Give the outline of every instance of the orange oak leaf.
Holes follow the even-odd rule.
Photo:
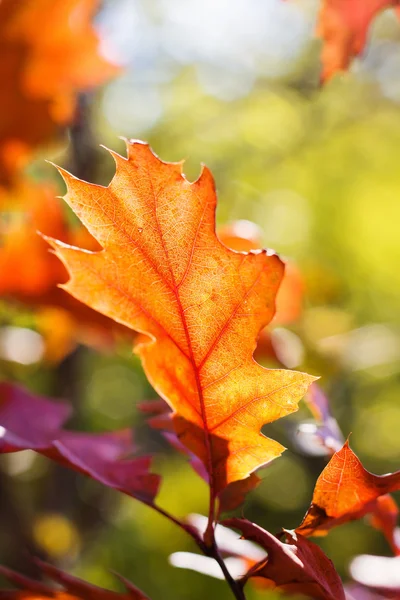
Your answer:
[[[278,587],[282,592],[290,594],[301,593],[313,598],[321,600],[344,600],[345,596],[341,580],[330,560],[319,547],[300,535],[292,531],[284,531],[285,542],[253,523],[244,519],[234,518],[223,521],[224,525],[239,530],[244,538],[261,546],[267,553],[267,558],[254,565],[246,575],[246,579],[250,577],[262,578],[269,587]]]
[[[0,181],[6,183],[28,158],[33,148],[54,138],[60,128],[72,120],[75,109],[77,91],[89,89],[104,82],[117,73],[118,69],[101,56],[99,49],[99,38],[90,22],[99,4],[98,0],[0,0],[0,79],[3,83],[0,92]]]
[[[49,239],[72,278],[63,287],[79,300],[123,324],[144,334],[136,347],[149,381],[174,411],[174,426],[181,442],[202,460],[209,474],[212,501],[231,482],[245,478],[256,469],[281,454],[283,446],[259,433],[261,426],[295,411],[299,401],[314,378],[306,374],[282,370],[268,370],[257,364],[252,357],[260,329],[270,321],[274,313],[275,298],[284,270],[283,264],[275,254],[264,251],[241,253],[231,251],[218,240],[215,233],[216,198],[213,177],[205,166],[197,181],[189,183],[182,174],[182,163],[165,163],[153,154],[146,143],[129,141],[127,159],[113,153],[117,166],[116,174],[108,187],[85,183],[62,170],[68,189],[65,199],[103,248],[101,252],[88,252]]]
[[[400,472],[379,476],[368,472],[346,442],[340,451],[336,452],[318,478],[314,491],[311,505],[301,524],[296,530],[303,535],[325,535],[331,528],[341,524],[361,517],[376,510],[376,501],[380,497],[400,489]]]
[[[387,8],[399,6],[399,0],[323,0],[318,20],[317,33],[323,40],[322,60],[323,66],[322,79],[325,81],[329,79],[336,73],[347,69],[352,59],[361,54],[365,47],[368,32],[373,18],[380,12]]]
[[[150,416],[147,421],[150,426],[161,431],[163,436],[173,448],[188,456],[190,465],[197,474],[209,485],[210,479],[208,473],[204,466],[203,462],[186,447],[180,441],[174,430],[173,421],[173,413],[167,403],[160,399],[142,403],[139,407],[142,412]],[[223,489],[218,497],[219,504],[218,511],[220,513],[234,510],[244,502],[247,493],[255,489],[262,480],[255,473],[251,473],[247,478],[233,482]]]
[[[85,581],[72,576],[49,564],[35,558],[35,562],[42,574],[55,582],[59,587],[57,588],[39,581],[32,580],[3,566],[0,566],[0,574],[20,589],[6,590],[0,590],[0,598],[3,600],[39,600],[42,598],[55,598],[58,600],[149,600],[148,597],[129,581],[119,575],[115,574],[118,579],[122,582],[126,590],[124,593],[120,593],[98,587]]]

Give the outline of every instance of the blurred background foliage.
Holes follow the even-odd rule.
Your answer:
[[[106,53],[124,66],[122,74],[101,90],[85,97],[92,139],[86,141],[96,166],[94,180],[106,185],[114,173],[113,159],[97,146],[98,141],[124,153],[119,136],[146,138],[164,161],[186,159],[184,170],[190,180],[198,177],[201,161],[213,171],[219,195],[218,224],[243,219],[253,221],[262,229],[262,245],[273,248],[297,264],[304,282],[303,310],[300,318],[276,332],[284,342],[282,363],[320,376],[333,412],[366,467],[377,474],[400,469],[400,321],[399,317],[400,263],[400,175],[398,151],[400,143],[400,26],[389,10],[376,20],[366,55],[354,63],[350,72],[336,77],[322,89],[319,85],[319,42],[312,36],[318,2],[310,0],[206,0],[106,0],[95,21]],[[3,457],[0,561],[20,569],[29,546],[64,568],[100,585],[114,587],[113,569],[133,581],[154,599],[230,598],[226,584],[189,571],[175,569],[168,564],[168,555],[179,550],[193,550],[190,540],[149,508],[47,462],[44,458],[26,452]],[[0,353],[2,374],[46,395],[70,397],[75,406],[74,426],[93,431],[133,425],[141,452],[156,453],[155,469],[165,477],[159,503],[179,516],[206,511],[207,495],[204,483],[191,471],[185,460],[167,447],[159,435],[148,428],[136,404],[155,397],[126,339],[104,353],[79,346],[58,365],[42,359],[40,335],[28,310],[5,302],[0,307]],[[248,498],[241,513],[273,532],[298,525],[309,503],[314,483],[326,461],[325,456],[306,454],[297,441],[299,424],[313,419],[304,405],[298,413],[264,429],[288,447],[288,451],[262,472],[263,482]],[[381,534],[362,521],[344,525],[318,541],[345,578],[350,558],[358,553],[387,554],[391,553]],[[39,181],[51,179],[63,191],[53,168],[43,163],[43,157],[67,166],[71,147],[67,134],[62,142],[43,149],[27,170]],[[249,588],[248,599],[277,598],[276,594]],[[33,346],[27,359],[20,350]],[[264,363],[273,367],[273,359],[264,356]]]

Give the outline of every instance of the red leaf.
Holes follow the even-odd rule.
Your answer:
[[[0,230],[0,294],[3,298],[15,300],[37,310],[37,327],[46,340],[46,359],[57,362],[73,349],[76,342],[98,346],[111,345],[117,334],[132,339],[132,332],[120,326],[76,300],[57,286],[69,277],[65,268],[50,251],[47,243],[37,232],[57,237],[70,244],[82,244],[86,249],[95,250],[99,248],[97,243],[83,227],[72,227],[68,220],[64,207],[60,199],[55,197],[56,190],[53,186],[37,184],[25,177],[9,189],[0,189],[0,203],[5,210],[10,212],[10,217]]]
[[[374,510],[376,506],[375,502],[379,497],[396,490],[400,489],[400,471],[382,476],[375,475],[367,471],[351,449],[347,440],[342,449],[334,454],[318,479],[315,487],[311,505],[303,521],[296,531],[304,535],[324,535],[333,527],[351,520],[357,519]]]
[[[345,596],[341,580],[332,563],[319,547],[300,535],[290,531],[285,532],[287,543],[283,543],[277,538],[257,525],[243,519],[234,518],[224,521],[224,525],[240,530],[244,538],[258,544],[267,551],[268,555],[266,562],[259,567],[250,571],[251,576],[262,577],[267,579],[269,583],[274,584],[286,592],[299,592],[321,600],[344,600]]]
[[[151,461],[150,457],[126,458],[134,449],[130,430],[96,434],[83,433],[63,430],[62,426],[71,411],[67,404],[35,396],[22,388],[8,383],[0,383],[0,453],[16,452],[20,450],[31,449],[65,466],[89,476],[104,485],[117,490],[148,503],[153,501],[157,493],[160,480],[159,476],[149,472]]]
[[[0,598],[3,600],[39,600],[41,596],[55,598],[59,600],[72,600],[76,599],[87,600],[149,600],[147,596],[127,580],[117,575],[124,585],[126,589],[126,593],[120,593],[95,586],[87,582],[72,576],[42,561],[34,560],[44,575],[61,585],[64,591],[60,591],[46,584],[29,579],[5,567],[0,566],[0,574],[22,590],[12,590],[0,591]]]
[[[397,526],[399,510],[397,505],[392,496],[388,495],[380,496],[375,502],[375,506],[370,516],[370,522],[373,527],[383,532],[395,555],[400,555],[400,530]]]

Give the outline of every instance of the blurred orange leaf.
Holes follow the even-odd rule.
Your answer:
[[[371,525],[382,532],[390,545],[395,555],[400,556],[400,530],[397,525],[398,521],[399,511],[398,507],[392,496],[388,494],[379,497],[375,502],[375,506],[371,513],[369,518]]]
[[[79,90],[86,90],[102,83],[117,73],[117,68],[101,56],[98,36],[92,26],[92,18],[99,5],[98,0],[1,0],[0,5],[0,79],[3,83],[0,93],[0,182],[8,182],[14,173],[29,156],[32,149],[54,137],[61,126],[65,126],[73,119],[76,103],[76,95]]]
[[[40,185],[26,179],[21,179],[12,188],[0,190],[0,199],[2,206],[1,222],[0,273],[0,295],[5,296],[9,295],[23,300],[28,299],[33,301],[38,300],[50,291],[58,283],[66,280],[65,270],[56,258],[50,254],[48,244],[38,235],[38,231],[52,233],[64,239],[70,238],[62,204],[55,196],[55,189],[49,185]]]
[[[0,296],[7,299],[16,300],[37,309],[36,327],[44,337],[46,345],[46,359],[56,363],[72,350],[77,342],[97,347],[111,346],[117,331],[130,336],[129,330],[121,327],[76,300],[59,288],[58,284],[67,281],[68,275],[65,268],[50,250],[48,243],[37,232],[54,236],[72,244],[78,244],[90,249],[99,249],[98,244],[80,223],[73,227],[69,222],[62,202],[55,195],[55,189],[50,185],[36,184],[25,177],[9,188],[0,189],[0,202],[3,207],[0,224]]]
[[[347,69],[352,59],[361,54],[366,45],[367,35],[373,19],[380,12],[387,8],[399,6],[399,0],[323,0],[318,22],[317,32],[324,42],[322,53],[323,70],[322,79],[326,81],[336,73]]]
[[[99,252],[89,252],[54,241],[50,241],[71,274],[71,279],[63,287],[79,300],[123,324],[145,334],[136,347],[150,382],[174,410],[174,426],[181,442],[200,458],[209,473],[212,499],[233,481],[244,479],[254,470],[281,454],[283,446],[259,433],[261,426],[295,411],[299,401],[314,378],[308,375],[284,370],[267,370],[252,359],[259,331],[273,318],[275,297],[283,274],[283,265],[275,254],[263,250],[239,255],[221,244],[215,234],[216,199],[213,178],[206,167],[196,182],[190,183],[182,176],[182,163],[166,163],[157,158],[145,143],[128,142],[128,160],[113,153],[117,166],[116,175],[108,187],[89,184],[63,172],[69,190],[65,199],[104,249]]]
[[[346,442],[340,451],[336,452],[318,478],[314,491],[311,505],[301,525],[295,530],[303,535],[325,535],[331,528],[341,524],[361,517],[376,510],[376,501],[381,496],[400,489],[400,472],[379,476],[368,472]]]

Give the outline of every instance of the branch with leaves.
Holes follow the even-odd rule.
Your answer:
[[[367,473],[347,445],[335,454],[318,482],[310,510],[296,533],[285,532],[283,541],[248,521],[235,519],[225,522],[265,550],[265,559],[257,564],[249,562],[248,572],[239,577],[231,575],[215,536],[222,510],[238,506],[258,481],[253,472],[280,455],[285,448],[260,433],[261,426],[293,412],[315,377],[283,369],[273,370],[262,367],[252,359],[257,337],[274,315],[275,300],[285,267],[276,254],[266,251],[234,252],[221,243],[215,233],[216,198],[211,174],[205,167],[198,181],[190,184],[182,174],[182,163],[165,163],[155,156],[146,143],[129,141],[127,159],[113,153],[118,169],[109,187],[89,184],[62,170],[68,189],[66,200],[103,249],[91,252],[47,238],[71,276],[63,287],[75,298],[121,324],[140,333],[134,351],[140,356],[146,375],[163,400],[153,407],[152,425],[162,430],[172,444],[189,455],[192,466],[208,482],[210,503],[205,529],[200,530],[170,514],[155,503],[160,477],[150,472],[150,457],[131,457],[134,448],[128,431],[93,435],[64,430],[63,425],[70,411],[65,404],[30,395],[26,391],[4,383],[1,388],[0,421],[4,430],[1,442],[1,452],[13,452],[29,448],[145,503],[187,532],[206,556],[216,560],[235,598],[244,600],[243,585],[253,577],[263,578],[286,590],[302,591],[318,598],[344,598],[342,584],[332,565],[319,548],[303,537],[353,518],[360,518],[379,497],[400,487],[400,474],[378,477]],[[323,418],[322,398],[315,394],[310,402],[314,412]]]

